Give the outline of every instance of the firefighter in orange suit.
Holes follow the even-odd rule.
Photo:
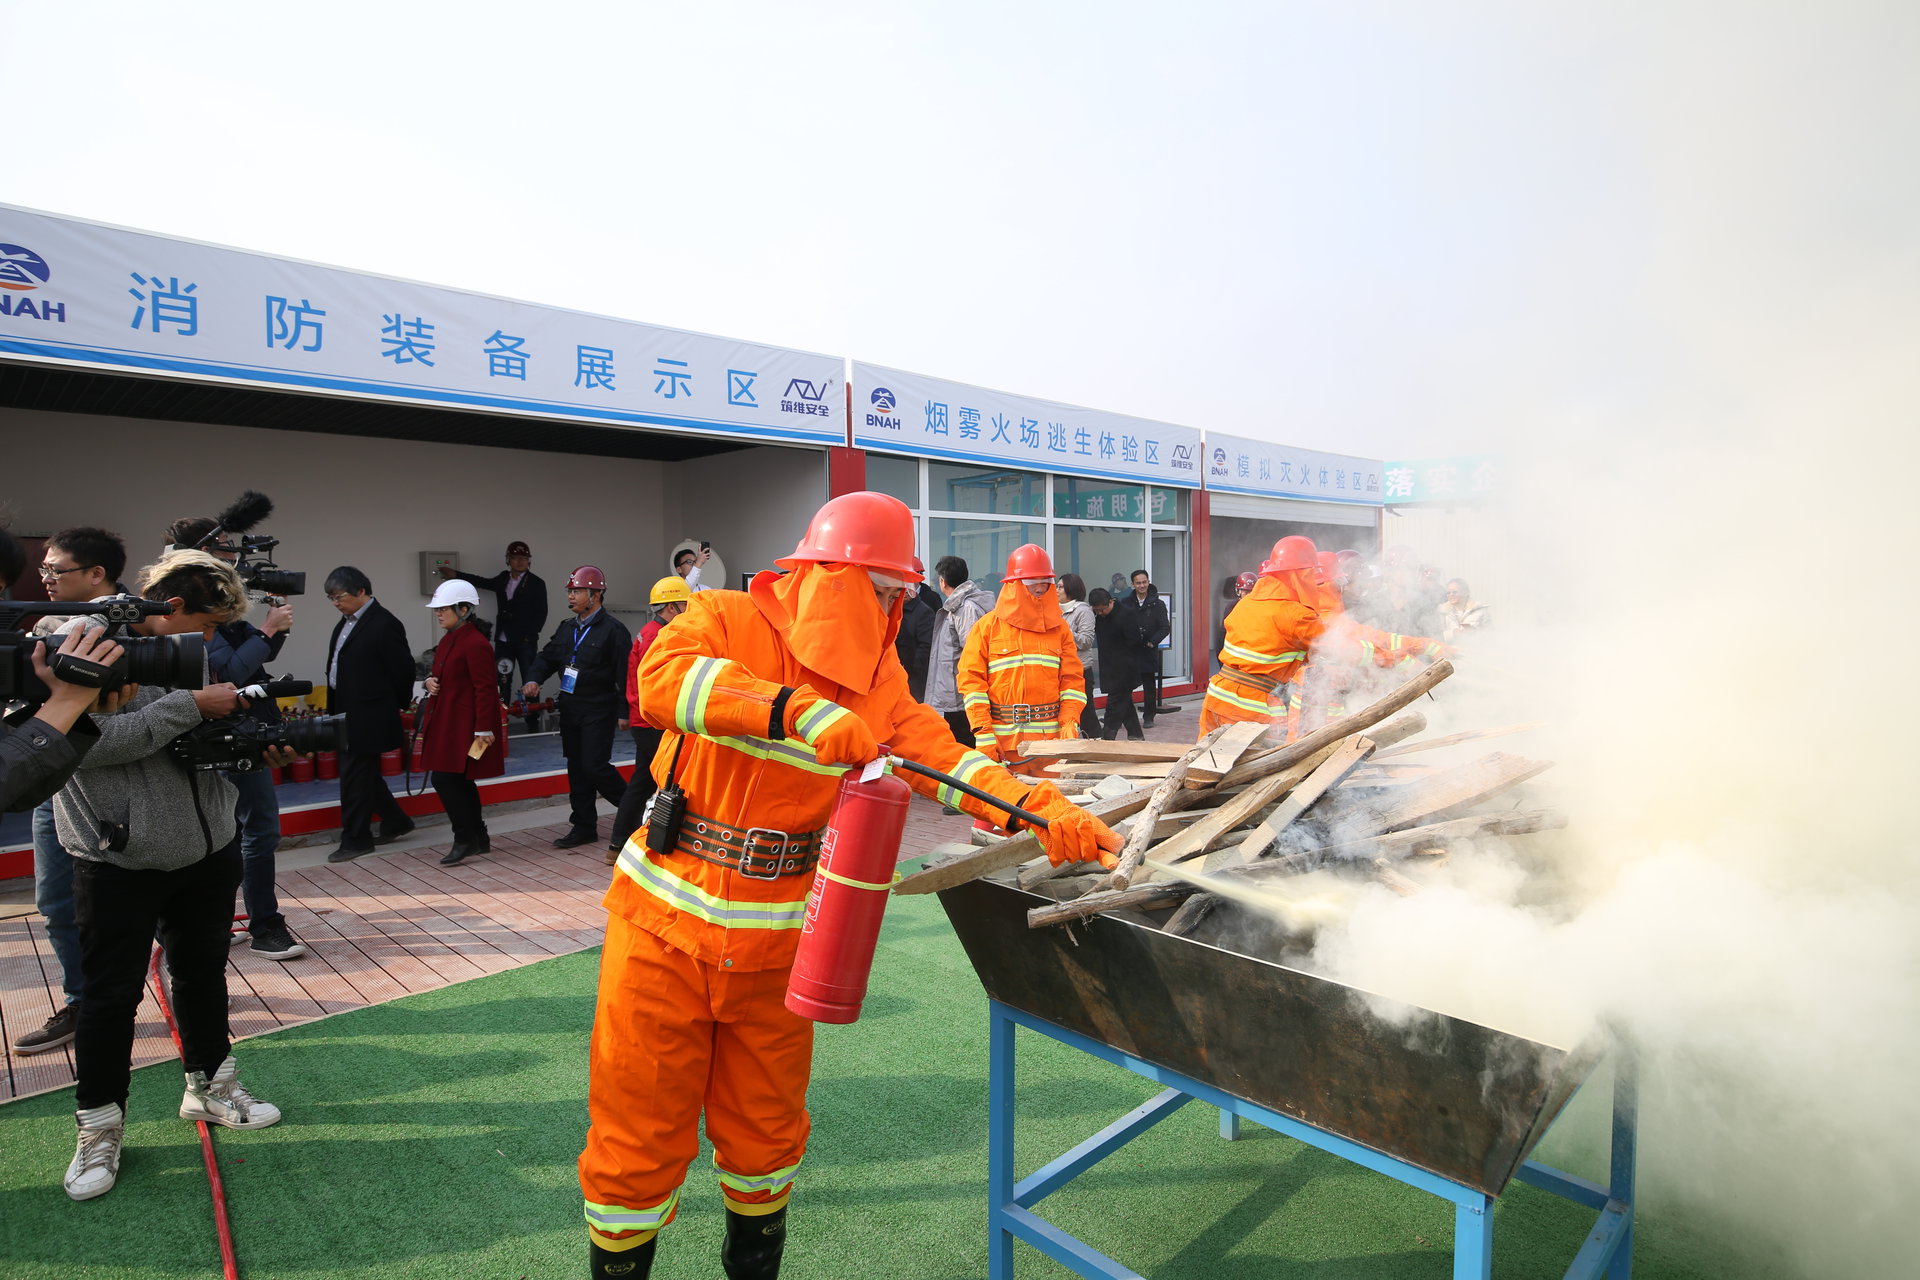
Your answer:
[[[1339,580],[1343,570],[1336,552],[1316,555],[1317,579],[1312,600],[1326,629],[1313,647],[1307,669],[1290,687],[1286,737],[1290,742],[1346,714],[1348,697],[1357,689],[1364,690],[1362,671],[1368,668],[1388,668],[1423,659],[1430,661],[1455,656],[1458,650],[1432,638],[1391,633],[1359,623],[1345,611]]]
[[[1061,612],[1050,558],[1040,546],[1026,543],[1012,551],[995,609],[978,621],[965,641],[957,668],[957,686],[979,750],[1020,774],[1036,773],[1043,762],[1022,758],[1024,742],[1074,736],[1087,700],[1083,670],[1072,633]]]
[[[894,647],[905,589],[915,581],[912,514],[894,497],[863,491],[835,498],[818,511],[794,554],[776,562],[791,574],[760,573],[745,592],[705,590],[657,636],[640,663],[640,711],[666,733],[651,770],[659,786],[644,825],[623,847],[605,903],[609,916],[591,1050],[590,1129],[579,1163],[594,1276],[641,1280],[650,1272],[659,1229],[673,1219],[703,1113],[727,1212],[722,1265],[730,1280],[758,1280],[778,1274],[788,1201],[807,1142],[812,1023],[786,1010],[783,1000],[822,835],[842,773],[880,756],[881,744],[1048,818],[1041,837],[1051,858],[1111,863],[1120,838],[1049,783],[1016,779],[981,753],[956,743],[941,715],[914,701]],[[979,816],[999,812],[953,789],[907,774],[909,786]]]
[[[1219,671],[1210,679],[1199,726],[1201,736],[1222,724],[1251,721],[1282,722],[1287,714],[1287,687],[1306,665],[1313,642],[1325,628],[1319,610],[1316,550],[1310,539],[1296,535],[1278,539],[1259,571],[1259,583],[1227,614]]]

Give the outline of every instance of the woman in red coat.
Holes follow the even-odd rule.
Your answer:
[[[494,650],[476,622],[477,590],[469,583],[456,580],[441,584],[428,604],[444,634],[435,650],[431,677],[424,683],[428,697],[420,712],[425,719],[418,767],[427,772],[451,822],[455,843],[440,863],[450,865],[491,850],[475,779],[498,776],[504,769],[501,708],[496,684]]]

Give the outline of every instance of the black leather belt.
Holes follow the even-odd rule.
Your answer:
[[[675,849],[694,857],[735,870],[750,878],[769,879],[812,871],[819,858],[822,831],[791,833],[768,828],[742,829],[691,813],[685,817]]]
[[[1016,724],[1057,720],[1061,709],[1061,703],[1057,701],[1049,704],[989,704],[990,720],[996,724]]]

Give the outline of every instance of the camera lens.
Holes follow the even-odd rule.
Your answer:
[[[293,571],[263,568],[250,571],[245,583],[248,588],[279,596],[301,595],[305,593],[305,571]]]
[[[344,751],[347,745],[346,716],[339,714],[283,722],[284,745],[301,754],[312,754],[324,751]]]
[[[204,687],[206,670],[205,641],[200,635],[173,635],[169,636],[122,636],[117,639],[124,651],[124,658],[119,666],[124,682],[176,689],[196,690]]]

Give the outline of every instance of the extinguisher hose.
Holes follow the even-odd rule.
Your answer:
[[[893,767],[907,770],[941,783],[1002,810],[1037,830],[1045,830],[1049,825],[1047,820],[1021,807],[945,773],[914,761],[896,755],[888,758]]]

